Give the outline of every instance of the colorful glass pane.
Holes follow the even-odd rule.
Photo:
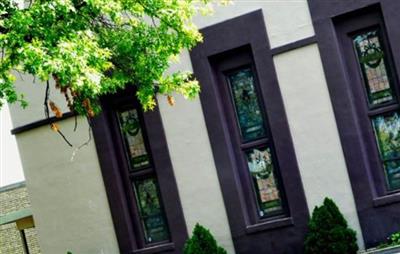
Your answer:
[[[394,112],[387,115],[381,115],[377,117],[373,118],[373,124],[381,156],[383,160],[387,160],[391,159],[400,158],[400,116],[398,112]]]
[[[261,149],[253,149],[247,153],[247,158],[248,166],[255,188],[256,192],[256,196],[258,203],[259,209],[259,213],[260,217],[264,217],[270,214],[282,211],[282,204],[279,190],[277,181],[275,175],[275,171],[270,150],[269,148],[265,148]]]
[[[389,189],[390,190],[396,190],[400,189],[400,160],[393,160],[384,163],[384,166],[387,173],[387,178]]]
[[[164,241],[169,239],[169,234],[163,210],[161,206],[160,199],[158,192],[157,183],[155,178],[148,178],[144,180],[135,181],[135,186],[138,206],[139,206],[140,215],[145,237],[145,243],[151,243]]]
[[[141,128],[137,110],[132,108],[131,110],[120,112],[119,115],[120,128],[124,138],[124,142],[126,146],[128,155],[130,161],[131,169],[135,170],[150,165],[149,155],[146,149]]]
[[[388,71],[387,64],[386,53],[381,42],[378,30],[373,30],[361,34],[354,37],[353,41],[356,49],[360,66],[362,70],[367,90],[369,103],[373,106],[392,101],[395,99],[390,77]]]
[[[399,112],[391,112],[393,113],[378,116],[372,119],[372,122],[375,132],[376,139],[379,147],[380,156],[384,164],[385,169],[390,189],[395,189],[400,188],[400,124],[400,116]]]
[[[245,142],[253,140],[264,137],[266,133],[264,121],[258,99],[257,94],[255,87],[255,79],[252,70],[249,68],[247,68],[236,72],[228,76],[229,81],[235,106],[236,114],[242,137]]]

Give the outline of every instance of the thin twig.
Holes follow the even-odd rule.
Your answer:
[[[17,71],[17,73],[18,73],[21,80],[24,81],[24,79],[20,71]]]
[[[76,132],[77,128],[77,116],[75,113],[74,118],[74,123],[75,121],[74,126],[74,130],[72,131]]]
[[[73,147],[73,146],[68,140],[63,133],[59,130],[57,130],[57,131],[67,144],[71,147]]]
[[[92,137],[92,129],[90,124],[89,123],[88,134],[88,139],[85,143],[81,144],[78,148],[78,150],[82,148],[83,146],[87,146],[91,141]]]
[[[44,112],[47,120],[48,119],[50,118],[49,116],[49,112],[48,103],[49,93],[50,87],[49,80],[47,80],[46,83],[45,97],[44,102]]]
[[[74,150],[73,152],[70,160],[73,161],[77,152],[83,147],[88,145],[91,142],[92,138],[92,124],[90,118],[91,117],[87,117],[87,121],[89,126],[88,131],[88,140],[75,149]]]
[[[145,11],[146,12],[152,17],[154,16],[160,20],[160,22],[163,22],[169,26],[169,27],[177,32],[179,32],[177,28],[167,20],[166,19],[162,19],[155,11],[153,11],[146,6],[142,1],[138,0],[137,1],[137,3],[142,6]]]
[[[51,127],[52,122],[48,120],[50,119],[50,116],[48,103],[50,92],[50,83],[48,79],[46,82],[46,87],[44,103],[44,111],[46,118],[49,122],[49,123]],[[58,129],[56,129],[56,130],[64,140],[70,147],[74,147],[73,146],[68,140],[62,132]]]

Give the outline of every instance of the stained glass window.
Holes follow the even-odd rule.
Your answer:
[[[380,39],[379,30],[375,29],[358,35],[353,38],[354,45],[356,49],[360,66],[362,70],[368,96],[369,105],[373,106],[378,105],[395,100],[392,82],[388,72],[386,54]]]
[[[245,148],[241,148],[244,155],[244,159],[247,163],[246,173],[250,178],[254,192],[249,193],[249,198],[254,197],[256,204],[258,217],[254,220],[264,219],[284,213],[282,197],[282,193],[278,185],[276,168],[272,157],[273,145],[267,127],[267,123],[264,116],[263,105],[258,93],[256,77],[251,66],[247,66],[240,69],[229,72],[226,77],[233,103],[233,109],[236,114],[237,127],[241,137],[241,144],[246,144]]]
[[[157,182],[155,178],[149,178],[142,180],[138,180],[134,182],[136,193],[137,203],[138,203],[141,221],[144,233],[144,239],[147,244],[150,243],[159,242],[169,240],[169,233],[166,221],[164,215],[160,200],[158,189]]]
[[[275,175],[275,171],[272,159],[271,152],[269,148],[265,148],[261,149],[253,149],[247,153],[247,160],[248,166],[254,185],[256,192],[256,197],[258,202],[259,212],[259,216],[262,217],[268,216],[269,214],[277,212],[282,211],[282,206],[280,194],[277,181]]]
[[[140,235],[137,239],[138,248],[144,248],[150,245],[158,244],[170,241],[170,232],[168,226],[167,219],[158,186],[158,183],[153,163],[151,163],[151,152],[150,148],[146,146],[146,133],[142,124],[140,110],[133,108],[132,109],[117,111],[116,114],[118,119],[122,140],[124,144],[125,152],[129,167],[128,176],[131,183],[131,187],[130,191],[134,193],[134,198],[130,201],[135,204],[133,212],[138,218],[140,222],[137,230]]]
[[[238,124],[240,128],[241,135],[244,141],[249,141],[257,139],[265,136],[266,134],[265,126],[256,91],[254,81],[255,83],[255,79],[252,71],[250,68],[246,68],[232,74],[228,76],[229,83],[231,88],[231,92],[233,97]]]
[[[390,114],[382,115],[376,117],[372,119],[373,126],[375,131],[375,134],[378,145],[381,158],[384,166],[388,184],[390,190],[400,189],[400,116],[399,112],[391,112]]]
[[[145,146],[142,130],[140,124],[138,113],[136,109],[133,109],[125,111],[119,113],[119,119],[121,131],[124,138],[124,142],[126,146],[131,167],[132,170],[136,170],[150,165],[149,156]]]

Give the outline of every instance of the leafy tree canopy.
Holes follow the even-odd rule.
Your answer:
[[[23,107],[27,105],[22,95],[14,87],[15,78],[13,70],[33,75],[46,82],[52,78],[56,81],[56,86],[65,96],[71,110],[83,115],[92,116],[101,109],[98,104],[99,96],[113,92],[128,85],[135,85],[137,89],[137,96],[145,110],[151,109],[156,105],[155,96],[156,92],[166,95],[176,92],[187,98],[192,98],[198,94],[200,88],[198,83],[189,72],[178,72],[167,75],[165,73],[170,63],[176,59],[182,49],[190,49],[203,39],[192,19],[199,12],[203,14],[212,11],[211,0],[39,0],[32,1],[23,8],[18,8],[13,0],[1,0],[0,5],[0,47],[2,54],[0,64],[0,105],[6,101],[10,103],[19,101]],[[221,4],[228,4],[228,0],[221,0]]]

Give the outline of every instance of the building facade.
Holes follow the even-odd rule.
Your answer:
[[[65,253],[68,249],[74,253],[182,253],[183,244],[197,222],[209,228],[228,253],[252,254],[263,253],[302,253],[308,219],[314,207],[321,204],[324,197],[330,197],[336,202],[356,234],[360,249],[374,247],[400,228],[400,147],[399,84],[400,62],[400,2],[392,0],[302,0],[284,1],[238,1],[232,6],[218,8],[212,17],[199,17],[196,21],[204,36],[204,41],[191,51],[182,53],[180,63],[172,66],[170,70],[193,70],[202,87],[200,97],[192,102],[178,97],[174,107],[169,106],[165,97],[158,97],[158,106],[154,111],[143,113],[134,98],[135,91],[130,89],[102,98],[103,113],[92,121],[93,141],[81,149],[70,148],[48,128],[49,121],[43,120],[42,97],[45,88],[32,87],[30,76],[17,82],[31,104],[27,111],[11,106],[14,128],[31,197],[33,211],[43,253]],[[88,123],[78,117],[78,129],[74,132],[74,117],[67,113],[59,123],[63,131],[77,146],[88,138]],[[50,96],[61,105],[63,98],[55,93]]]

